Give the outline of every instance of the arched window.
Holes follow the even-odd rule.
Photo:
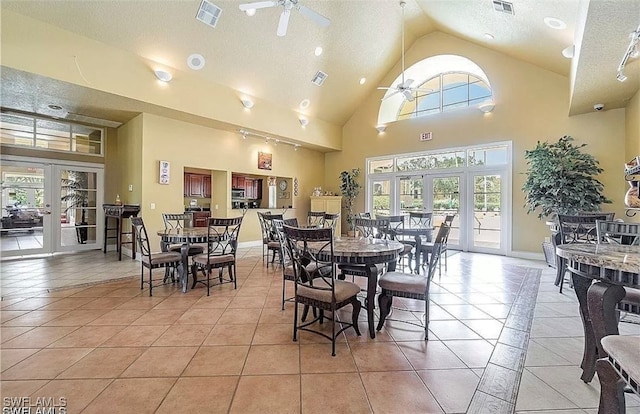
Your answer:
[[[413,92],[415,99],[411,101],[406,100],[403,94],[397,93],[384,99],[381,103],[378,118],[378,124],[384,124],[390,122],[442,112],[462,107],[474,106],[492,100],[492,90],[487,76],[479,66],[465,57],[454,55],[440,55],[424,59],[406,69],[404,75],[405,79],[414,79],[412,86],[421,90]],[[402,74],[391,83],[395,85],[402,82]],[[390,94],[395,91],[391,89],[386,93]]]

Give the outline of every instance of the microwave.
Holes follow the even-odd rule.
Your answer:
[[[243,189],[235,189],[235,188],[231,190],[231,195],[232,199],[244,199],[245,197],[245,190]]]

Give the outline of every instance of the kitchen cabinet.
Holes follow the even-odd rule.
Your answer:
[[[245,189],[245,177],[243,176],[236,175],[232,175],[232,188],[237,189]]]
[[[245,198],[250,200],[255,199],[262,199],[262,187],[263,179],[258,178],[254,178],[246,176],[232,174],[232,188],[245,190]]]
[[[211,176],[204,175],[200,174],[186,173],[184,175],[184,196],[188,197],[211,198]]]
[[[207,227],[208,225],[208,220],[210,216],[210,212],[208,211],[205,211],[201,212],[193,212],[193,226],[196,227]]]

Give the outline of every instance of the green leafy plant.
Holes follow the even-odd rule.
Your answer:
[[[354,202],[360,191],[361,186],[357,179],[360,174],[360,168],[348,170],[340,172],[340,179],[341,181],[340,190],[343,197],[344,208],[347,212],[346,219],[350,230],[354,230],[354,215],[353,210]]]
[[[522,188],[525,194],[525,205],[528,214],[538,210],[538,217],[542,218],[559,214],[576,214],[580,212],[586,212],[599,211],[601,203],[612,203],[603,194],[603,184],[593,176],[600,174],[603,170],[594,156],[580,151],[587,144],[575,145],[571,136],[563,136],[556,143],[543,142],[539,141],[534,149],[525,151],[525,157],[528,165],[526,182]]]

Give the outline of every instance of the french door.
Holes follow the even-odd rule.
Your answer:
[[[507,244],[508,239],[505,231],[508,227],[508,219],[510,206],[508,192],[510,185],[508,181],[508,176],[503,170],[474,172],[469,173],[469,185],[466,191],[473,204],[469,203],[467,234],[469,242],[468,251],[505,254],[510,248]]]
[[[47,160],[29,160],[17,157],[2,158],[0,169],[2,191],[0,201],[2,208],[2,219],[0,231],[0,251],[3,257],[51,253],[67,251],[77,251],[101,248],[104,219],[102,212],[104,176],[102,166],[76,163],[72,164],[57,164]]]

